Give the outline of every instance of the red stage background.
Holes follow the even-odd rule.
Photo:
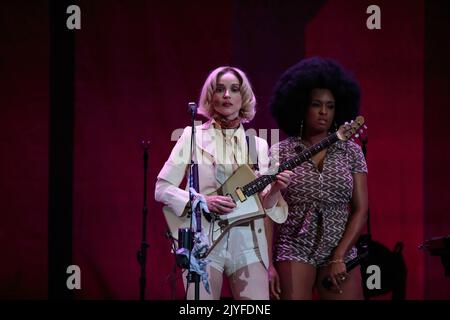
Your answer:
[[[448,172],[438,169],[450,159],[445,128],[449,111],[445,106],[448,81],[448,45],[439,41],[440,37],[448,38],[442,19],[431,19],[431,14],[442,15],[439,1],[431,4],[420,1],[377,1],[381,11],[382,30],[368,30],[366,9],[372,1],[260,1],[211,3],[207,1],[80,1],[82,29],[75,31],[75,77],[73,199],[73,263],[81,267],[82,289],[76,292],[77,299],[138,299],[140,270],[135,256],[140,244],[143,191],[142,151],[138,144],[143,139],[150,139],[149,170],[149,193],[147,284],[147,299],[183,298],[179,269],[173,283],[173,258],[168,240],[164,237],[165,225],[160,205],[153,200],[155,179],[174,143],[171,139],[172,132],[189,124],[186,103],[198,100],[200,88],[208,72],[219,65],[235,65],[246,71],[256,91],[258,114],[248,128],[269,129],[277,128],[266,106],[275,82],[284,70],[304,57],[316,55],[334,58],[353,71],[362,88],[362,113],[367,120],[369,137],[368,153],[371,224],[374,239],[391,249],[398,240],[404,243],[404,257],[407,267],[407,299],[450,299],[450,278],[445,278],[439,259],[417,249],[426,238],[450,234],[450,223],[443,200],[448,196]],[[49,114],[48,3],[44,1],[22,4],[10,1],[2,5],[0,16],[1,109],[0,208],[0,245],[2,256],[0,271],[0,298],[47,299],[47,251]],[[223,296],[231,296],[225,286]]]

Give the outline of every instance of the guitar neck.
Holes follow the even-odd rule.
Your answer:
[[[308,148],[299,154],[281,165],[280,166],[278,172],[281,172],[285,170],[291,170],[321,151],[334,143],[339,140],[339,139],[336,133],[335,133],[328,136],[322,140],[318,143]]]
[[[285,170],[291,170],[298,166],[302,163],[321,151],[334,143],[339,140],[339,139],[336,133],[330,135],[316,144],[310,147],[303,151],[298,155],[292,158],[286,162],[280,165],[277,174]],[[242,188],[245,195],[250,196],[261,191],[268,185],[276,180],[276,174],[270,174],[261,176],[250,183],[246,185]]]

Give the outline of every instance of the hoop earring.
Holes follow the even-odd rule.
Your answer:
[[[338,131],[338,127],[336,121],[334,121],[334,130],[335,132]]]
[[[300,127],[300,135],[299,136],[300,140],[302,140],[303,128],[303,119],[302,119]]]

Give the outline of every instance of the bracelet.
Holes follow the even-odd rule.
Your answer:
[[[337,259],[333,260],[331,260],[327,263],[329,264],[338,263],[344,263],[344,260],[342,259]]]

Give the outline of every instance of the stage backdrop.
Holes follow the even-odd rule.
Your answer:
[[[268,143],[276,126],[269,113],[267,106],[274,84],[285,69],[303,58],[317,55],[334,58],[353,71],[362,88],[362,113],[367,120],[369,140],[368,149],[370,214],[373,238],[391,250],[398,241],[404,244],[403,256],[407,267],[406,299],[450,298],[450,285],[437,258],[417,250],[426,237],[450,234],[450,224],[437,200],[447,191],[448,173],[432,171],[432,163],[440,157],[449,160],[448,151],[432,152],[442,144],[423,141],[425,137],[435,138],[442,131],[434,126],[436,115],[430,101],[437,105],[444,101],[443,91],[436,91],[430,96],[425,89],[440,81],[449,81],[439,74],[439,68],[427,69],[427,61],[434,56],[425,49],[426,38],[424,31],[439,27],[428,15],[430,11],[439,12],[439,5],[426,5],[421,1],[377,1],[381,11],[381,30],[369,30],[366,26],[368,1],[235,1],[216,3],[205,1],[78,1],[82,14],[82,29],[75,31],[73,164],[72,263],[81,266],[82,289],[75,292],[76,299],[138,299],[140,270],[136,257],[141,241],[143,197],[143,153],[139,143],[144,139],[150,141],[148,183],[148,218],[147,299],[170,299],[183,297],[180,271],[174,265],[160,204],[153,199],[156,177],[175,142],[172,136],[175,130],[189,125],[188,102],[197,101],[201,87],[209,71],[220,65],[234,65],[246,71],[255,89],[258,105],[256,118],[246,128],[267,129]],[[0,21],[14,36],[2,37],[2,62],[7,72],[0,74],[1,84],[5,92],[0,99],[3,112],[1,150],[8,157],[2,157],[0,189],[2,200],[0,234],[5,259],[0,271],[0,297],[47,298],[47,241],[48,133],[48,74],[46,22],[48,17],[46,2],[33,6],[8,3]],[[35,20],[38,26],[32,31],[14,21],[25,14]],[[450,112],[441,106],[439,117],[446,119]],[[231,297],[225,285],[222,297]],[[13,60],[19,69],[4,62]],[[23,81],[14,78],[18,73]]]
[[[47,299],[48,247],[47,243],[48,179],[49,109],[49,30],[48,2],[44,1],[23,2],[13,1],[6,1],[1,3],[0,16],[0,153],[0,283],[0,299]]]

